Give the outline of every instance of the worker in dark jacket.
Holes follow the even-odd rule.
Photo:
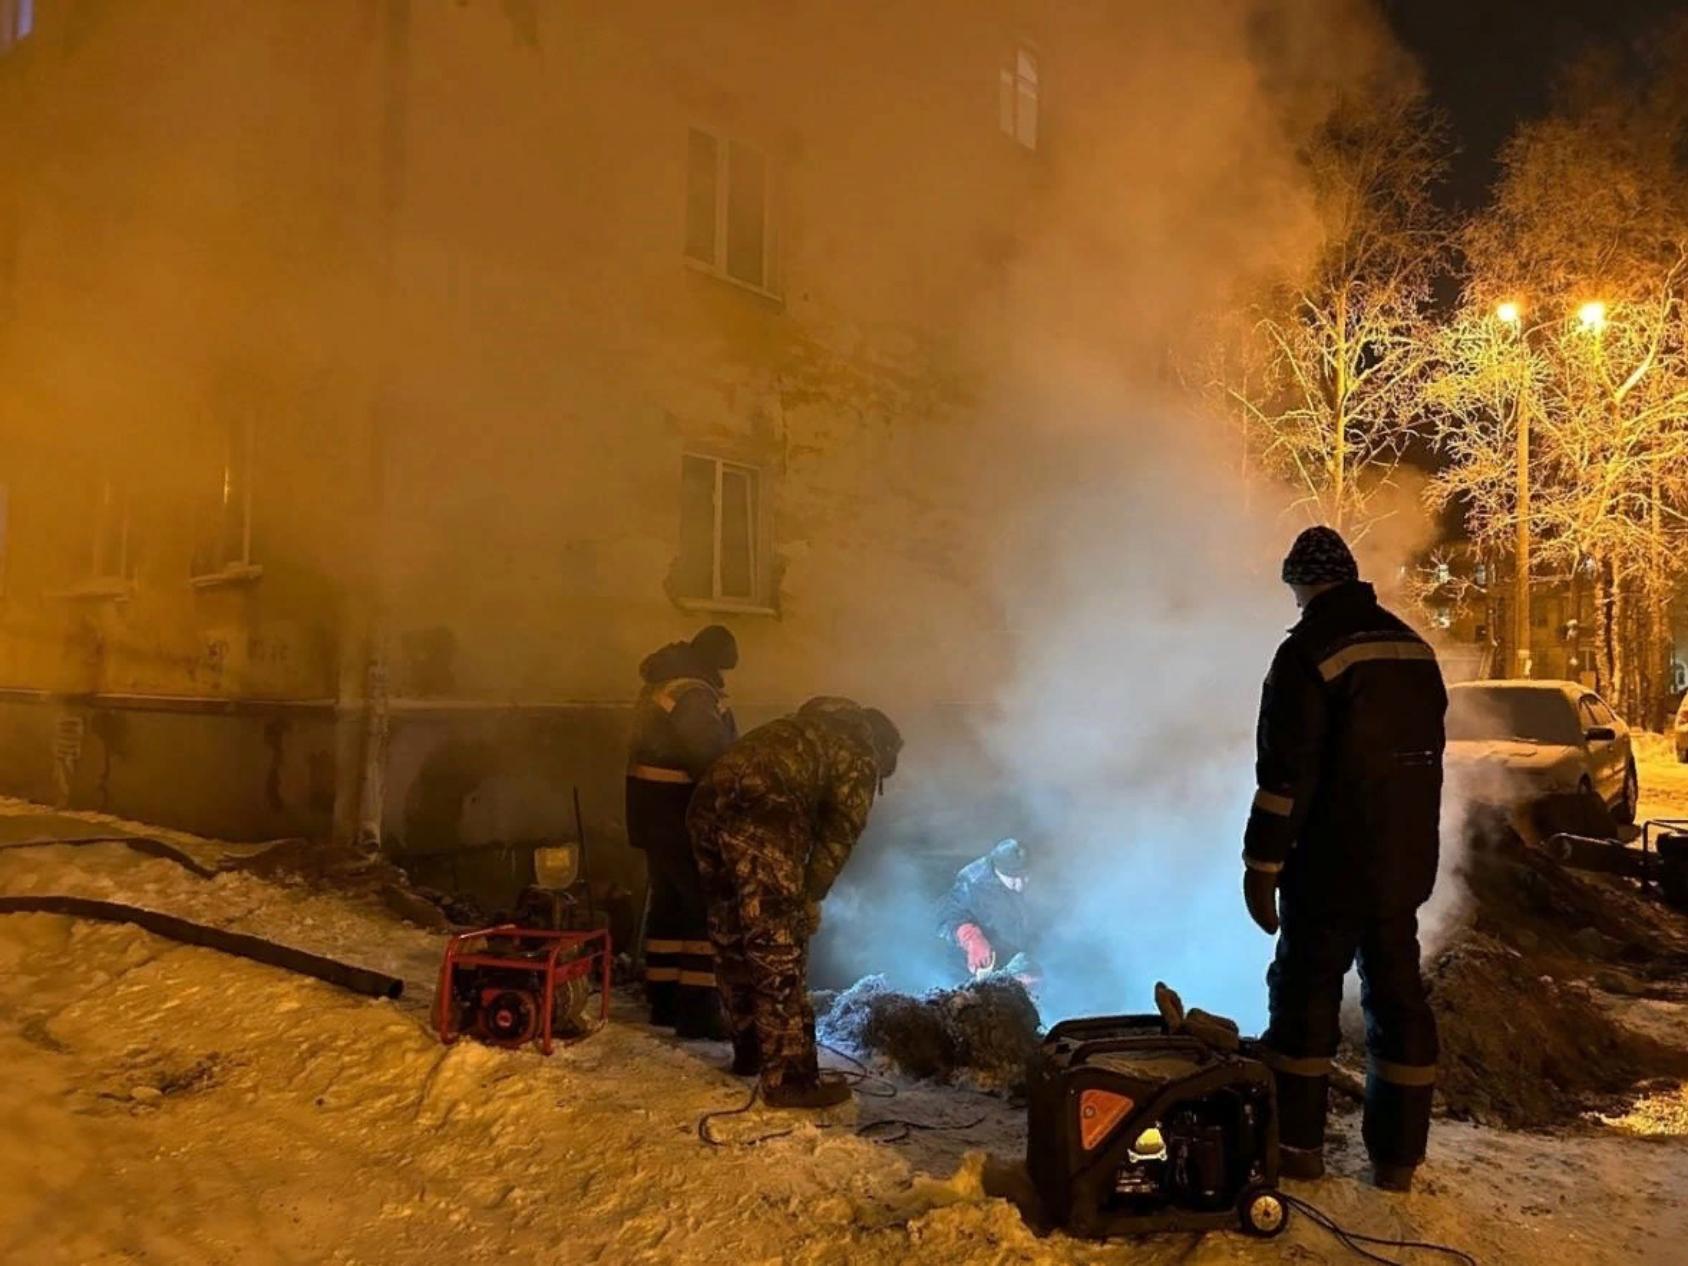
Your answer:
[[[865,827],[874,798],[896,766],[902,738],[884,714],[839,698],[812,699],[798,713],[751,731],[710,769],[696,789],[687,818],[709,902],[709,925],[724,1002],[733,1032],[735,1074],[760,1073],[762,1097],[773,1107],[820,1108],[848,1100],[849,1086],[820,1076],[806,982],[807,945],[819,925],[819,908]]]
[[[1029,931],[1024,899],[1027,869],[1025,850],[1017,840],[1010,838],[999,841],[988,854],[963,867],[939,905],[939,936],[956,948],[957,964],[969,978],[994,970],[1003,969],[1028,950]]]
[[[1430,895],[1436,875],[1446,693],[1432,649],[1402,621],[1379,605],[1372,587],[1359,581],[1353,556],[1337,532],[1319,526],[1299,535],[1281,572],[1303,614],[1277,652],[1265,683],[1258,728],[1257,788],[1245,835],[1245,898],[1250,915],[1263,930],[1280,938],[1268,976],[1270,1023],[1261,1043],[1276,1079],[1285,1172],[1295,1178],[1322,1174],[1327,1079],[1338,1043],[1342,980],[1357,955],[1370,1058],[1363,1131],[1377,1186],[1406,1191],[1425,1151],[1439,1041],[1421,974],[1416,912]]]
[[[738,650],[732,632],[716,624],[702,630],[688,642],[675,642],[650,655],[641,666],[642,687],[635,709],[626,783],[626,811],[630,844],[646,852],[650,900],[644,938],[646,989],[652,1024],[674,1028],[682,1038],[725,1037],[703,893],[684,818],[696,781],[737,738],[736,723],[725,698],[723,673],[737,666]]]

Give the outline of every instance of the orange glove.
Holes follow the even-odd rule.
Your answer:
[[[970,922],[958,926],[956,933],[956,941],[966,954],[968,971],[975,974],[994,967],[995,963],[994,951],[980,927]]]

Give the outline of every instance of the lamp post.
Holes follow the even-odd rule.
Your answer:
[[[1516,470],[1515,503],[1516,526],[1513,611],[1513,677],[1530,678],[1532,669],[1531,640],[1531,592],[1530,470],[1529,465],[1530,421],[1524,385],[1528,380],[1524,375],[1515,405],[1516,427]],[[1518,302],[1508,301],[1497,305],[1495,316],[1503,326],[1522,336],[1522,311]]]

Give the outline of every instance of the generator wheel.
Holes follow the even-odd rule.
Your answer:
[[[1238,1211],[1242,1230],[1248,1235],[1260,1238],[1274,1238],[1284,1230],[1288,1222],[1289,1210],[1281,1194],[1274,1188],[1262,1185],[1255,1185],[1245,1189],[1238,1202]]]

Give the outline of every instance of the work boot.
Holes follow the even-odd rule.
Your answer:
[[[1373,1185],[1381,1190],[1399,1193],[1407,1193],[1411,1191],[1416,1166],[1373,1161],[1372,1176]]]
[[[1280,1147],[1279,1172],[1286,1178],[1304,1181],[1315,1181],[1325,1176],[1325,1167],[1322,1149],[1300,1148],[1285,1145]]]
[[[755,1030],[751,1029],[732,1036],[733,1058],[730,1072],[736,1076],[751,1076],[760,1074],[762,1064],[759,1040]]]
[[[648,980],[645,985],[646,998],[649,1006],[650,1024],[658,1028],[673,1028],[676,1023],[678,1008],[677,986],[671,982],[663,981],[653,982]]]
[[[731,1033],[722,1011],[718,996],[710,993],[702,997],[688,996],[693,991],[683,991],[676,1011],[674,1026],[678,1037],[685,1040],[727,1040]]]
[[[850,1101],[852,1094],[851,1087],[836,1073],[829,1070],[820,1074],[815,1081],[790,1081],[763,1087],[763,1098],[769,1107],[793,1109],[818,1110],[834,1107]]]

